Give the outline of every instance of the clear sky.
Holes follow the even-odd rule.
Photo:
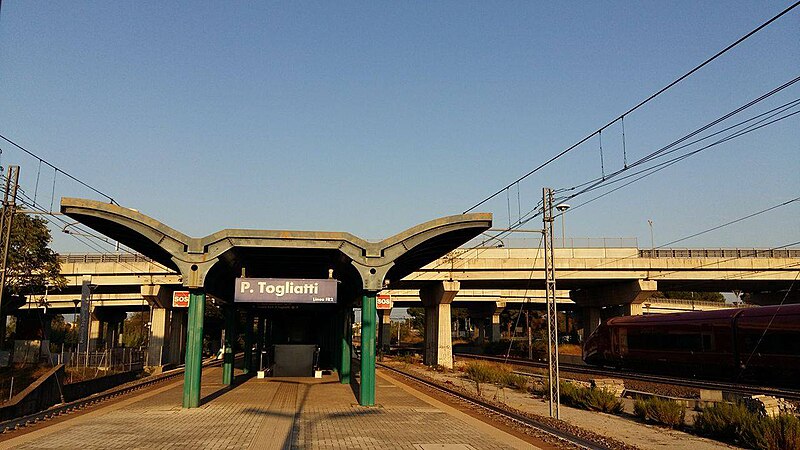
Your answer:
[[[366,238],[382,238],[434,217],[460,213],[610,120],[789,5],[792,1],[670,2],[170,2],[37,2],[4,0],[0,14],[0,132],[81,179],[112,195],[121,205],[137,209],[191,235],[205,235],[222,228],[346,230]],[[578,237],[638,237],[641,247],[649,247],[651,218],[656,246],[800,196],[800,118],[799,114],[702,153],[566,215],[567,235]],[[800,8],[787,15],[625,120],[627,160],[633,161],[800,75]],[[518,186],[478,210],[495,213],[495,225],[507,227],[510,203],[512,220],[538,203],[542,187],[565,188],[601,175],[599,142],[595,138]],[[772,247],[800,241],[800,201],[757,218],[680,244],[684,246]],[[22,186],[49,207],[53,172],[42,169],[36,189],[37,162],[2,141],[2,164],[21,164]],[[619,125],[603,132],[604,168],[607,174],[623,165]],[[738,121],[800,97],[800,82],[739,117]],[[58,196],[100,197],[59,176],[54,190]],[[57,251],[90,250],[57,231]]]

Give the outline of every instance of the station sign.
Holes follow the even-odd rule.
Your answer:
[[[189,302],[190,296],[189,291],[174,291],[172,299],[172,308],[189,308]]]
[[[393,306],[393,303],[390,295],[377,295],[376,300],[376,310],[391,310]]]
[[[334,279],[289,279],[267,278],[236,278],[235,283],[234,301],[242,303],[294,304],[335,304],[337,300],[337,293],[338,281]]]

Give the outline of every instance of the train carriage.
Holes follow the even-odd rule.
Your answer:
[[[797,385],[800,372],[800,305],[776,306],[671,314],[655,316],[633,316],[612,318],[598,328],[587,340],[584,346],[584,361],[589,364],[718,378],[768,379],[778,384]]]

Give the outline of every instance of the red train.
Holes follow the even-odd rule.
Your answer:
[[[614,317],[597,328],[584,343],[583,360],[589,364],[724,379],[758,381],[787,386],[800,386],[800,304],[643,316]]]

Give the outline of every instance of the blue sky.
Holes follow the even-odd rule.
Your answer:
[[[461,212],[602,125],[788,6],[792,2],[577,2],[573,4],[516,2],[42,2],[5,0],[0,17],[0,132],[118,200],[189,234],[202,236],[222,228],[303,229],[349,231],[366,238],[383,238],[428,219]],[[638,237],[641,247],[650,246],[648,219],[652,219],[656,246],[800,196],[800,114],[696,156],[567,215],[567,235],[578,237]],[[794,11],[626,119],[627,160],[635,160],[800,74],[800,10]],[[593,139],[519,186],[480,209],[495,213],[496,226],[507,226],[509,202],[513,217],[536,206],[543,186],[563,189],[601,175],[598,141]],[[760,217],[680,244],[684,246],[773,247],[800,241],[800,201]],[[1,141],[2,164],[21,164],[22,185],[29,194],[35,190],[37,163]],[[617,125],[602,133],[606,173],[622,166],[620,129]],[[755,114],[800,97],[800,82],[749,112]],[[55,196],[99,197],[60,176]],[[36,197],[49,207],[53,172],[42,170]],[[57,231],[56,250],[88,251],[84,246]]]

